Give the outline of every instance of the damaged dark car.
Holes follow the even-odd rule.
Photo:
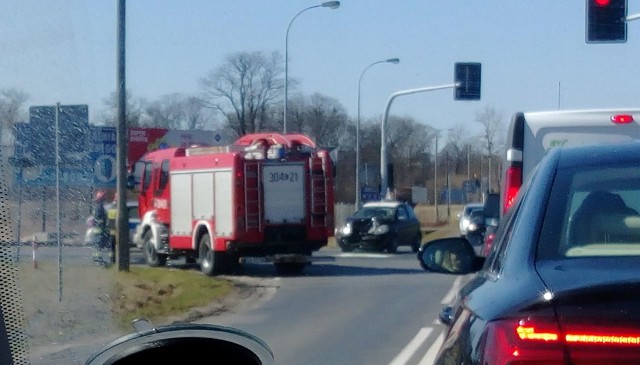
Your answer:
[[[370,251],[396,253],[399,246],[410,246],[413,252],[417,252],[420,246],[422,238],[420,223],[413,210],[408,204],[398,201],[379,201],[375,202],[368,202],[351,216],[347,218],[344,224],[336,229],[335,235],[337,243],[344,253],[356,250]]]

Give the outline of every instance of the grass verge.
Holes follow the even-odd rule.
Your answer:
[[[115,298],[114,309],[121,327],[129,327],[132,320],[143,316],[155,323],[160,323],[176,313],[186,313],[191,309],[205,306],[230,293],[233,289],[233,284],[229,281],[224,279],[208,277],[196,271],[164,268],[132,267],[129,272],[115,272]]]

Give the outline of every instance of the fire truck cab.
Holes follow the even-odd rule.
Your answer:
[[[168,258],[185,257],[188,262],[197,262],[204,274],[213,275],[232,271],[247,257],[261,257],[273,262],[277,270],[289,273],[300,273],[311,260],[311,254],[327,244],[328,237],[333,234],[334,207],[333,164],[327,150],[318,148],[312,140],[301,134],[258,133],[242,136],[231,146],[213,147],[168,148],[149,152],[134,165],[135,186],[138,196],[140,222],[134,238],[136,245],[143,250],[147,263],[151,266],[164,266]]]

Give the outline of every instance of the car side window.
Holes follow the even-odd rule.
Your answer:
[[[404,221],[408,219],[408,215],[404,207],[403,206],[399,206],[397,210],[397,219],[403,221]]]
[[[521,187],[514,204],[500,222],[500,226],[496,234],[496,243],[486,262],[485,267],[490,272],[497,274],[499,273],[502,267],[503,259],[511,241],[511,237],[518,218],[518,212],[521,208],[522,202],[525,200],[530,182],[535,177],[538,167],[536,167],[529,178]]]
[[[405,206],[407,213],[409,219],[412,220],[417,219],[413,210],[411,207]]]

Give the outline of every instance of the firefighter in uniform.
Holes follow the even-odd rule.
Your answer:
[[[110,243],[111,239],[110,237],[107,217],[107,213],[104,205],[106,200],[106,191],[100,190],[96,192],[94,200],[95,204],[94,217],[98,231],[97,247],[100,251],[105,248],[110,247]]]

